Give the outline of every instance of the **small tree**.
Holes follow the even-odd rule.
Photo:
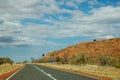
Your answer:
[[[10,58],[6,57],[2,58],[0,58],[0,65],[6,63],[8,63],[12,65],[13,63],[13,62]]]
[[[113,61],[111,57],[109,56],[100,55],[98,58],[99,62],[100,65],[105,66],[107,65],[112,66],[113,65],[112,61]]]
[[[42,54],[42,57],[46,56],[44,55],[46,54]]]
[[[114,66],[116,67],[114,68],[120,68],[120,54],[119,54],[116,60],[116,62]]]
[[[3,60],[4,59],[0,58],[0,65],[3,64]]]
[[[57,56],[55,61],[57,62],[57,63],[61,61],[60,57],[58,56]]]
[[[98,40],[94,39],[93,38],[93,42],[96,42]]]

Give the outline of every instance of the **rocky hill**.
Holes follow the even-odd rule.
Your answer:
[[[58,57],[62,58],[67,57],[68,59],[73,58],[71,57],[78,53],[83,53],[88,55],[93,58],[96,58],[101,55],[107,56],[118,57],[116,56],[120,55],[120,38],[114,38],[112,39],[102,40],[90,42],[82,42],[77,44],[73,46],[69,46],[61,50],[56,51],[48,53],[45,57],[45,59],[49,59],[51,58],[56,59],[54,58]]]

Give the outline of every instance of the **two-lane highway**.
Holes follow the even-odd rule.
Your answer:
[[[97,79],[96,79],[88,77],[82,76],[80,75],[67,72],[54,69],[50,68],[37,65],[29,64],[28,63],[25,67],[13,76],[6,80],[99,80]]]

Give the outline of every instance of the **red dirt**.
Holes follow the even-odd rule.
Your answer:
[[[14,73],[20,69],[21,69],[21,67],[17,67],[19,68],[16,68],[13,70],[6,73],[0,75],[0,80],[4,80]]]

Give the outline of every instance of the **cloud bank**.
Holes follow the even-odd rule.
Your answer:
[[[105,39],[117,37],[120,37],[120,32],[119,34],[120,26],[120,9],[119,0],[113,5],[109,1],[105,2],[108,4],[105,4],[96,0],[47,0],[31,0],[27,1],[23,0],[0,0],[0,16],[1,14],[0,21],[0,46],[11,46],[30,45],[48,45],[57,46],[61,44],[57,43],[47,40],[44,39],[49,37],[54,38],[60,38],[75,37],[79,37],[79,36],[95,38],[100,39]],[[85,6],[84,8],[83,4],[87,4],[86,8]]]

